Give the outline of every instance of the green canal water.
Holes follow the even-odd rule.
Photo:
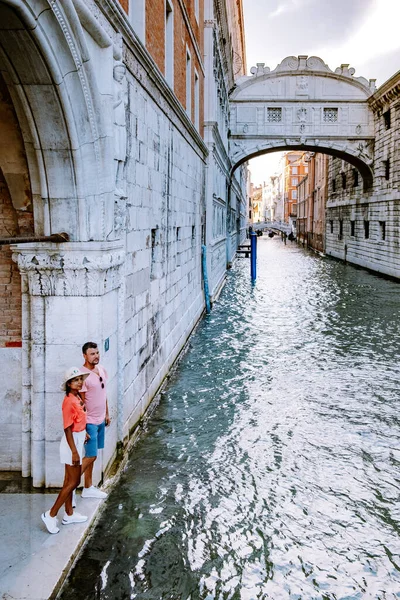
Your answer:
[[[97,599],[180,600],[282,600],[289,599],[356,600],[400,599],[400,439],[399,420],[400,285],[345,264],[318,257],[290,244],[263,237],[258,242],[258,278],[255,287],[250,284],[248,259],[239,260],[228,275],[227,284],[211,315],[204,319],[191,340],[190,347],[170,381],[119,482],[107,500],[107,507],[60,595],[63,600]]]

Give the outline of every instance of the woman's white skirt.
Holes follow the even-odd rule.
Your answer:
[[[63,464],[67,464],[72,466],[72,453],[70,447],[64,434],[61,440],[60,445],[60,462]],[[72,432],[76,448],[80,458],[80,464],[82,464],[83,451],[86,434],[86,430],[78,432]]]

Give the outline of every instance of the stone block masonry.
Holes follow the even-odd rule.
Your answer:
[[[368,192],[363,192],[361,178],[354,167],[336,158],[330,158],[328,178],[329,189],[326,218],[326,254],[333,256],[395,278],[400,278],[400,161],[398,147],[398,141],[400,130],[400,75],[396,74],[371,95],[369,102],[374,114],[375,141],[374,162],[373,166],[374,174],[372,189]]]
[[[203,300],[200,273],[201,200],[204,162],[165,113],[157,105],[135,76],[128,72],[129,92],[129,123],[140,124],[137,137],[131,130],[128,156],[126,163],[127,201],[128,214],[127,225],[126,290],[125,333],[125,410],[124,439],[129,435],[129,430],[136,424],[138,415],[142,414],[203,310]],[[147,157],[146,164],[142,164],[143,157]]]

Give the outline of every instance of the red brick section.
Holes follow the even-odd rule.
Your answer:
[[[179,3],[175,0],[171,0],[174,12],[174,92],[181,104],[186,110],[186,46],[190,51],[192,63],[192,105],[190,113],[192,120],[194,119],[194,68],[198,72],[200,91],[199,95],[200,121],[201,125],[200,134],[203,135],[203,112],[204,78]],[[152,56],[161,72],[165,75],[165,0],[146,0],[146,48]],[[203,54],[204,43],[203,28],[199,26],[194,14],[194,2],[186,1],[185,4],[191,25],[201,53]],[[199,1],[199,22],[203,23],[204,17],[203,0]]]
[[[0,347],[19,347],[21,344],[21,283],[20,276],[17,265],[11,259],[11,251],[9,246],[0,246]],[[13,236],[18,234],[19,230],[16,211],[13,207],[8,189],[0,168],[0,236]]]
[[[165,75],[165,4],[164,0],[146,0],[146,22],[145,26],[146,32],[146,46],[161,72]],[[173,26],[176,27],[176,19]],[[174,6],[174,15],[175,13],[175,4]]]
[[[127,14],[129,14],[129,0],[119,0],[119,2],[122,7],[126,13]]]

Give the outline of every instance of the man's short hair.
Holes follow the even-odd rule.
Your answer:
[[[82,353],[85,354],[86,354],[88,349],[97,349],[98,347],[97,343],[88,341],[90,342],[86,342],[82,347]]]

